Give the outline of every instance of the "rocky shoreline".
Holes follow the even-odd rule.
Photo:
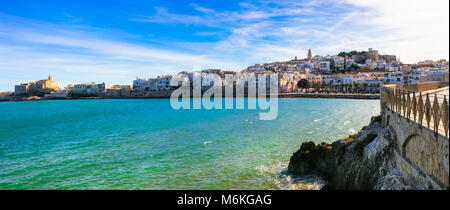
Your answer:
[[[15,98],[11,97],[12,98],[0,98],[0,102],[3,101],[37,101],[54,100],[71,100],[94,99],[107,99],[104,97],[75,97],[57,98],[50,98],[34,96],[30,96],[32,97]]]
[[[327,184],[321,189],[326,190],[390,190],[423,189],[427,186],[418,186],[413,183],[408,183],[402,178],[393,158],[394,146],[394,142],[389,129],[382,128],[381,123],[381,116],[377,117],[372,117],[370,125],[364,127],[357,135],[352,135],[347,138],[336,141],[331,144],[323,143],[317,145],[312,142],[307,142],[303,143],[298,151],[293,154],[289,162],[288,171],[294,175],[319,174],[325,178]]]

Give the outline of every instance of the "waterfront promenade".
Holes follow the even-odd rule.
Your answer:
[[[364,94],[342,93],[305,93],[296,92],[292,93],[269,94],[265,96],[268,97],[275,96],[281,98],[327,98],[350,99],[380,99],[380,94]],[[149,94],[145,96],[137,96],[115,97],[76,97],[54,98],[50,98],[33,96],[27,97],[20,97],[22,98],[3,96],[5,97],[0,97],[0,101],[26,101],[49,100],[65,100],[88,99],[141,99],[164,98],[170,98],[170,93],[163,94]]]
[[[449,121],[448,114],[449,87],[448,82],[444,83],[434,82],[436,83],[425,83],[417,86],[397,85],[387,85],[383,87],[382,100],[382,104],[392,110],[397,112],[402,116],[442,135],[448,137]]]
[[[425,91],[422,95],[423,99],[421,100],[426,101],[427,94],[429,98],[429,100],[434,106],[435,98],[439,109],[437,106],[436,108],[440,116],[439,116],[442,120],[435,119],[439,123],[436,127],[435,124],[435,120],[431,120],[430,119],[429,127],[433,128],[437,127],[437,132],[442,135],[444,135],[448,137],[448,106],[449,92],[449,88],[447,85],[447,87],[436,89],[438,90],[433,90]],[[425,125],[425,120],[423,123],[424,127]],[[445,126],[445,122],[447,122],[446,124]]]
[[[381,104],[381,109],[383,126],[391,131],[395,144],[395,157],[396,163],[404,178],[410,180],[414,180],[420,183],[431,183],[433,189],[448,189],[449,185],[449,129],[448,100],[449,92],[448,82],[435,82],[408,86],[409,85],[387,85],[382,87]]]
[[[339,93],[333,93],[329,94],[325,93],[281,93],[277,95],[280,98],[332,98],[353,99],[380,99],[380,94],[365,94]]]

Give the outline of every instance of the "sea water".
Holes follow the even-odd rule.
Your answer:
[[[241,109],[185,110],[173,110],[168,99],[135,99],[71,100],[0,102],[0,189],[243,189],[247,190],[260,189],[319,189],[324,183],[319,177],[308,176],[293,178],[286,170],[291,155],[306,141],[330,143],[357,131],[369,123],[371,116],[379,114],[379,100],[286,98],[278,100],[279,106],[277,120],[263,121],[259,120],[259,114],[262,110]]]

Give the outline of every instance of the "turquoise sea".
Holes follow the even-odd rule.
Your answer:
[[[323,182],[315,177],[303,177],[295,179],[287,174],[286,170],[291,154],[297,150],[303,141],[331,142],[357,131],[369,123],[370,117],[379,113],[379,100],[322,99],[288,98],[279,100],[278,119],[270,121],[259,121],[259,110],[173,110],[168,99],[67,100],[8,102],[0,102],[0,190],[9,189],[318,189]]]

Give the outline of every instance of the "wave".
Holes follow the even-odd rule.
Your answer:
[[[257,167],[258,175],[266,177],[266,181],[262,183],[262,188],[275,188],[281,190],[320,190],[325,184],[324,178],[320,176],[316,175],[294,176],[287,171],[287,163],[280,162],[275,164],[269,165],[270,166],[262,165]]]

